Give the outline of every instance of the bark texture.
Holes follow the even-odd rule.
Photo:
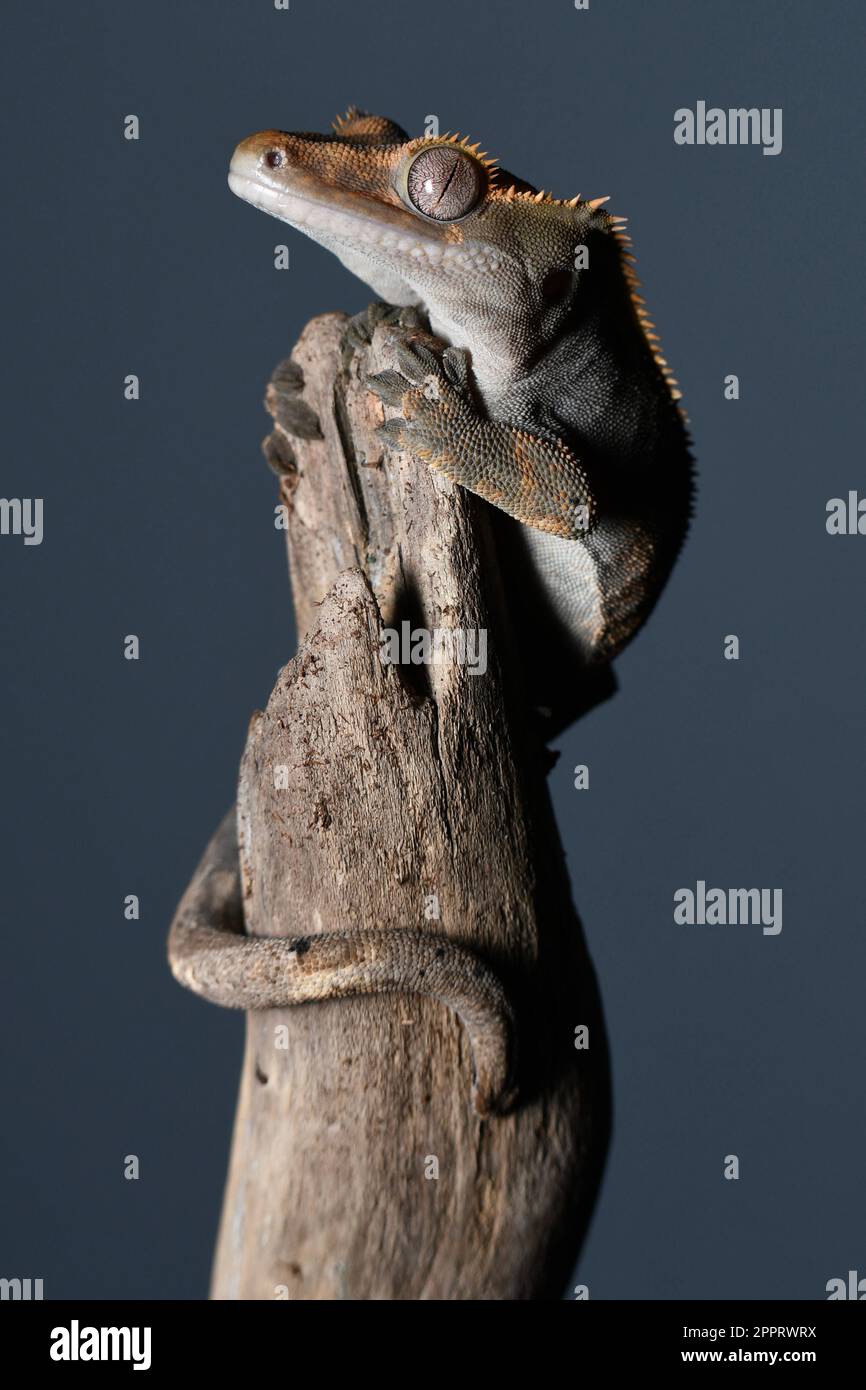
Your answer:
[[[574,909],[545,781],[550,759],[534,737],[524,701],[520,649],[508,623],[486,508],[410,457],[387,453],[374,434],[384,414],[360,375],[392,365],[395,329],[380,324],[367,351],[345,352],[345,317],[331,314],[309,323],[289,361],[276,370],[266,398],[276,426],[264,449],[280,480],[300,646],[249,729],[239,785],[240,894],[233,872],[231,830],[225,831],[199,872],[223,894],[207,911],[243,912],[248,933],[263,936],[313,935],[333,930],[430,929],[474,950],[499,974],[517,1014],[518,1101],[508,1116],[481,1118],[470,1105],[470,1045],[457,1015],[433,999],[401,995],[341,999],[249,1014],[245,1060],[212,1288],[216,1299],[535,1299],[563,1295],[595,1193],[607,1136],[607,1054],[595,982]],[[380,659],[381,629],[412,627],[487,631],[487,673],[474,675],[466,664],[386,665]],[[575,1049],[577,1026],[589,1027],[589,1050]]]

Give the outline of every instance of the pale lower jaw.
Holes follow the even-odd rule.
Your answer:
[[[444,259],[455,259],[455,248],[423,235],[414,235],[375,221],[369,217],[309,199],[281,188],[274,188],[255,177],[230,168],[227,181],[232,192],[255,207],[313,237],[330,237],[360,248],[379,249],[393,254],[400,253],[416,262],[439,263]]]

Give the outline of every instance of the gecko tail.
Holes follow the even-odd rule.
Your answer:
[[[457,1014],[469,1034],[473,1062],[472,1102],[479,1115],[503,1114],[516,1104],[514,1011],[498,976],[476,953],[441,934],[399,929],[342,930],[292,938],[245,936],[234,812],[225,818],[210,843],[177,910],[169,935],[168,956],[174,978],[200,996],[221,1006],[254,1010],[289,1007],[333,999],[383,994],[414,994],[436,999]]]

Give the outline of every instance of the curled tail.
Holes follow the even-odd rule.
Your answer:
[[[420,994],[440,1001],[457,1014],[468,1031],[473,1057],[473,1102],[480,1115],[508,1109],[515,1099],[510,1085],[513,1070],[514,1014],[504,989],[494,972],[470,950],[439,934],[399,929],[337,931],[295,938],[263,938],[244,935],[234,813],[230,813],[215,834],[180,904],[171,927],[168,947],[169,963],[176,980],[207,1000],[228,1007],[258,1010],[353,996],[398,993]]]

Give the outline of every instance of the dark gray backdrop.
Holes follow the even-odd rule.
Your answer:
[[[0,1276],[44,1278],[46,1297],[203,1297],[228,1151],[242,1041],[242,1018],[200,1004],[171,981],[163,956],[167,924],[201,849],[232,796],[247,720],[294,649],[283,540],[272,528],[273,483],[260,457],[263,382],[314,312],[361,308],[370,295],[325,252],[230,196],[224,178],[233,144],[259,128],[321,129],[352,101],[421,131],[427,113],[479,140],[509,168],[561,196],[612,193],[612,210],[629,214],[646,294],[690,411],[700,471],[699,511],[684,555],[657,615],[618,665],[621,694],[564,735],[552,786],[578,904],[600,976],[613,1052],[616,1128],[604,1191],[578,1273],[595,1298],[822,1298],[827,1279],[866,1265],[864,1232],[863,993],[864,537],[827,537],[825,501],[866,483],[857,403],[861,392],[863,55],[855,4],[597,0],[582,14],[569,1],[292,3],[92,3],[35,3],[6,16],[2,79],[5,142],[3,495],[45,498],[44,544],[1,536],[2,600],[3,1111]],[[674,145],[673,111],[697,102],[784,108],[784,152]],[[784,888],[784,929],[674,927],[672,893],[696,882]],[[293,269],[275,273],[271,248],[286,237]],[[574,763],[590,763],[591,791],[571,790]],[[122,400],[125,373],[141,374],[141,402]],[[141,661],[122,660],[124,634],[141,635]],[[721,659],[726,633],[741,636],[741,661]],[[123,920],[125,894],[141,895],[141,921]],[[740,374],[740,402],[723,400],[723,376]],[[740,1155],[741,1180],[722,1180],[725,1154]],[[128,112],[141,116],[140,142],[121,138]],[[140,1155],[141,1180],[123,1180],[125,1154]]]

